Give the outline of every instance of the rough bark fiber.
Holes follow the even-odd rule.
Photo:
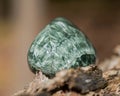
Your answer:
[[[106,59],[106,60],[100,63],[95,66],[94,65],[90,66],[84,68],[82,67],[75,69],[61,70],[63,71],[58,72],[54,78],[50,79],[49,79],[40,73],[36,75],[32,82],[29,83],[27,87],[26,87],[22,90],[14,94],[14,96],[120,96],[120,46],[117,46],[114,51],[115,54],[112,55],[110,59]]]

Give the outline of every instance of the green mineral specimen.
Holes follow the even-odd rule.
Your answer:
[[[64,18],[56,18],[45,27],[37,36],[31,45],[31,46],[28,52],[28,63],[31,70],[35,73],[39,71],[40,71],[44,74],[49,77],[54,77],[55,73],[61,70],[66,69],[72,68],[76,68],[80,66],[84,67],[89,65],[91,64],[95,64],[96,58],[95,50],[94,49],[91,43],[87,38],[76,26],[66,19]]]

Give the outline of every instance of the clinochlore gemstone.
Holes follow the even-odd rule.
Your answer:
[[[79,29],[73,24],[71,22],[64,18],[56,18],[47,25],[37,36],[31,45],[28,52],[28,63],[30,68],[33,73],[40,71],[47,76],[51,78],[52,77],[54,77],[55,73],[61,70],[66,69],[72,68],[76,68],[80,66],[83,67],[87,66],[91,64],[95,64],[96,59],[96,55],[95,50],[93,46],[86,36],[82,33],[80,29]]]

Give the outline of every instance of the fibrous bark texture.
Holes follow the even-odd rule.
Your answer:
[[[35,77],[32,82],[29,83],[27,87],[26,87],[22,90],[14,94],[14,96],[120,96],[120,46],[117,46],[114,51],[115,54],[108,59],[96,65],[97,66],[93,65],[86,67],[80,67],[75,69],[71,69],[63,70],[57,73],[56,74],[54,78],[50,79],[49,79],[46,77],[40,72]]]

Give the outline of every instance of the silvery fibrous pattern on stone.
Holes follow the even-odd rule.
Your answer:
[[[35,73],[39,71],[40,71],[44,74],[49,77],[54,77],[55,73],[61,70],[66,69],[72,68],[76,68],[80,66],[83,67],[87,66],[91,64],[95,64],[96,59],[96,55],[95,50],[93,46],[86,36],[81,31],[79,28],[66,19],[59,17],[61,18],[57,18],[52,21],[39,33],[31,45],[28,52],[28,63],[31,70]]]

